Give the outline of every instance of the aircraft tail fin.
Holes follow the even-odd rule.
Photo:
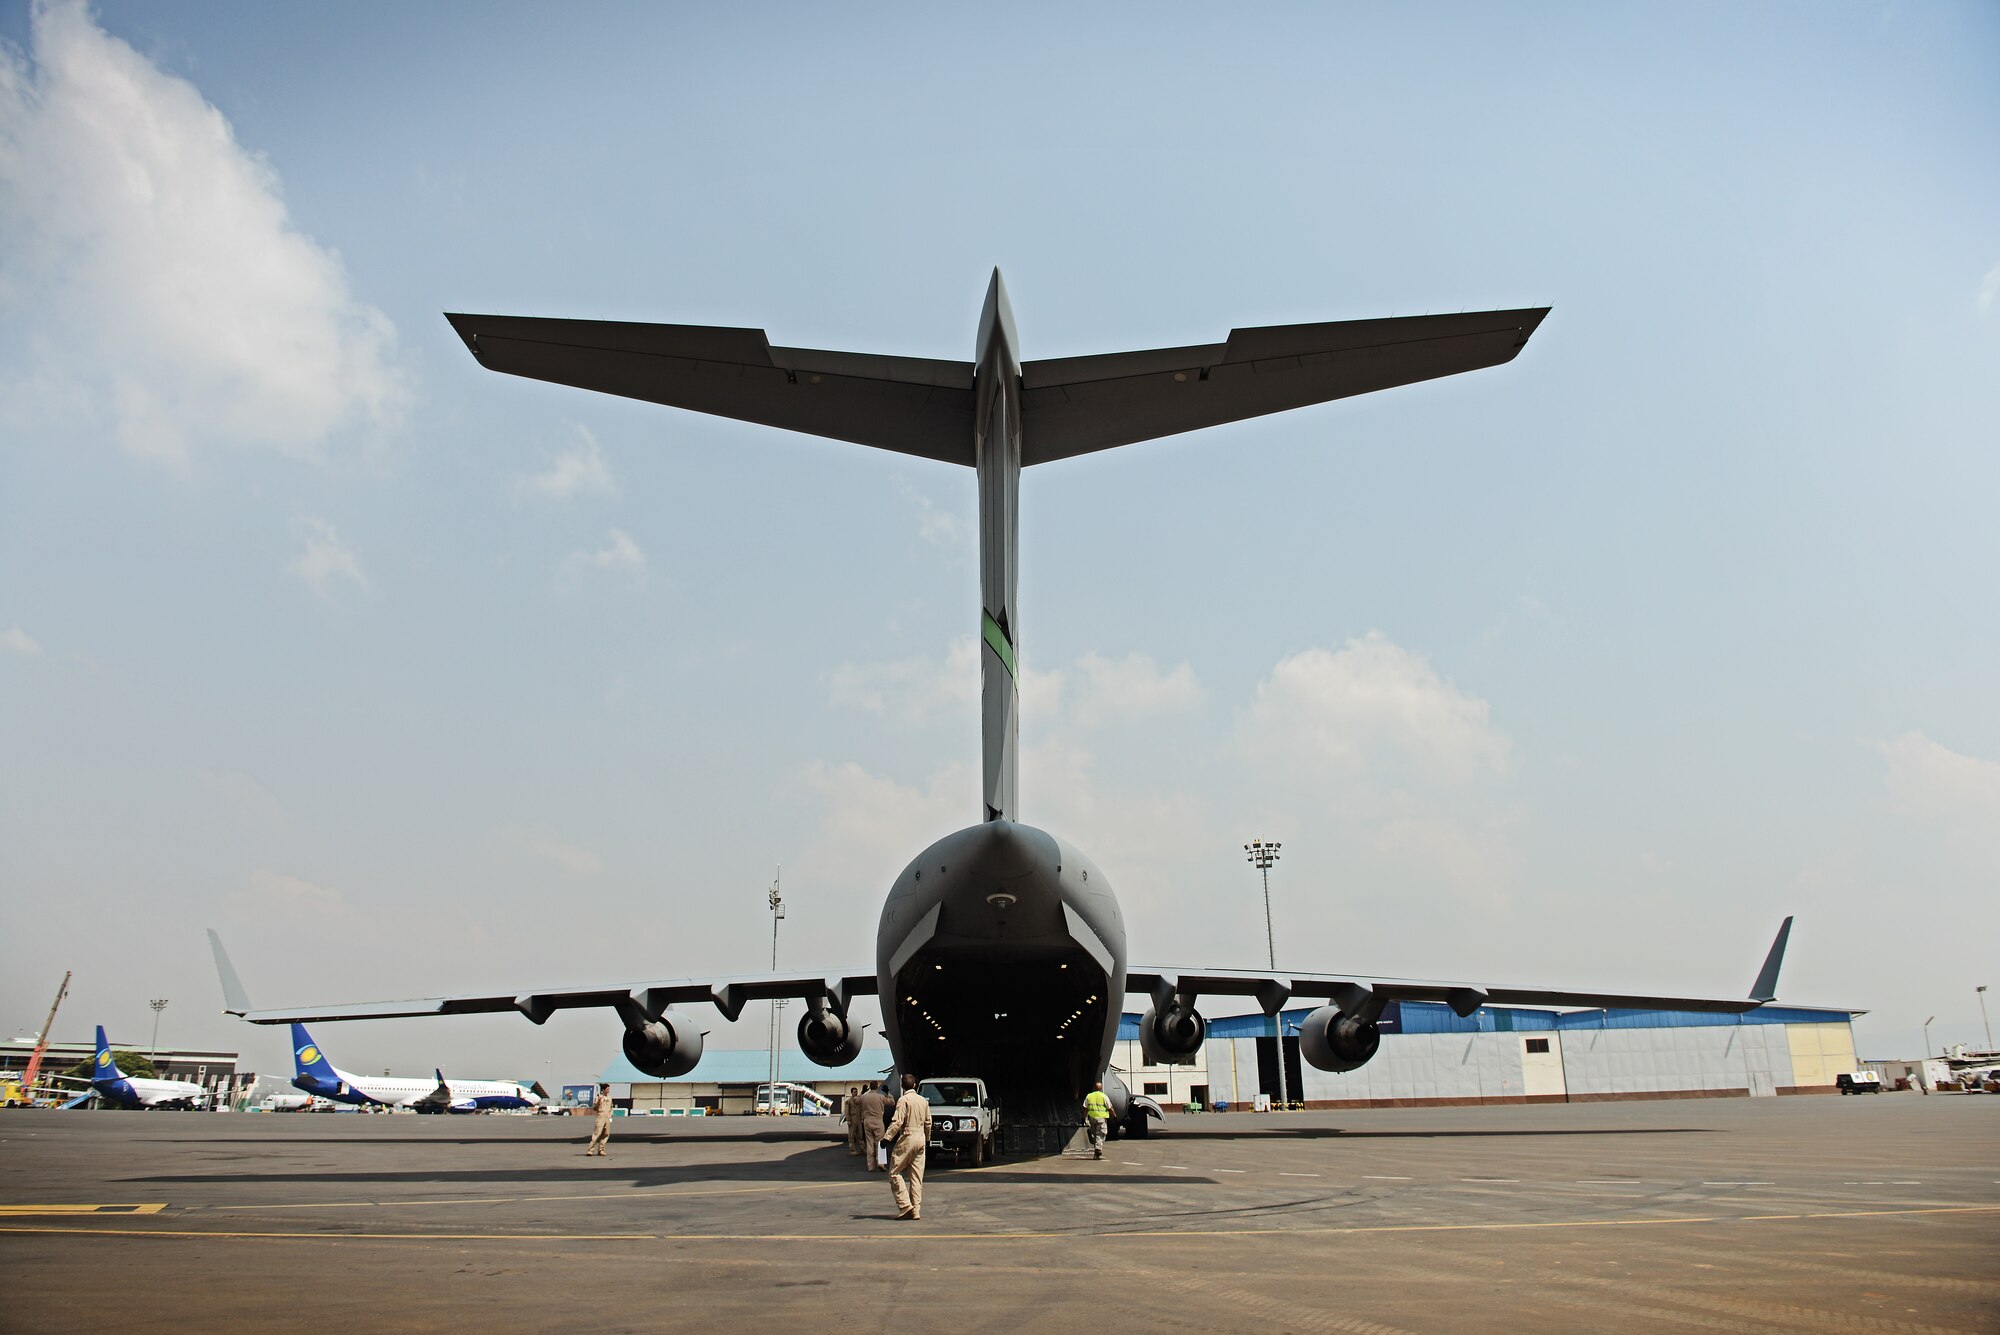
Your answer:
[[[110,1048],[104,1027],[98,1024],[95,1030],[95,1055],[93,1071],[93,1080],[118,1080],[124,1078],[116,1063],[115,1058]]]
[[[240,979],[215,929],[211,928],[207,931],[225,1002],[225,1013],[241,1017],[254,1008]]]
[[[1777,982],[1794,917],[1788,915],[1783,921],[1749,994],[1749,999],[1762,1004],[1772,1002],[1777,996]]]
[[[327,1084],[339,1084],[340,1077],[302,1024],[292,1023],[291,1028],[296,1077],[312,1079]]]

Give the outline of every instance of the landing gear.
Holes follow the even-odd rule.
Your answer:
[[[1143,1139],[1148,1137],[1150,1133],[1150,1118],[1142,1112],[1132,1112],[1123,1127],[1125,1134],[1135,1139]]]

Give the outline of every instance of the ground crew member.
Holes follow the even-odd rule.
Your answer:
[[[887,1102],[878,1085],[871,1085],[861,1093],[858,1100],[863,1152],[865,1156],[865,1171],[878,1171],[878,1146],[883,1142],[884,1118]]]
[[[610,1083],[600,1083],[598,1094],[593,1105],[595,1124],[585,1156],[607,1157],[605,1147],[609,1138],[613,1107]]]
[[[843,1106],[843,1112],[847,1127],[847,1151],[850,1156],[862,1154],[859,1099],[860,1087],[851,1087]]]
[[[914,1075],[906,1073],[902,1076],[903,1091],[886,1132],[891,1147],[889,1173],[892,1193],[899,1212],[897,1219],[920,1219],[924,1168],[931,1134],[931,1116],[928,1102],[916,1091],[917,1081]]]
[[[1083,1106],[1088,1132],[1088,1139],[1095,1158],[1101,1160],[1112,1111],[1111,1105],[1100,1081],[1085,1098]]]

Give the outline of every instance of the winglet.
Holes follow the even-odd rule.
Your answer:
[[[210,927],[208,934],[225,1001],[225,1013],[240,1017],[254,1009],[216,931]]]
[[[1777,982],[1793,920],[1793,916],[1787,916],[1783,922],[1749,994],[1749,999],[1761,1005],[1773,1001],[1777,994]]]

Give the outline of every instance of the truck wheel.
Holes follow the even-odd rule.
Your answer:
[[[982,1166],[985,1156],[985,1138],[976,1134],[970,1149],[970,1165],[976,1168]]]

